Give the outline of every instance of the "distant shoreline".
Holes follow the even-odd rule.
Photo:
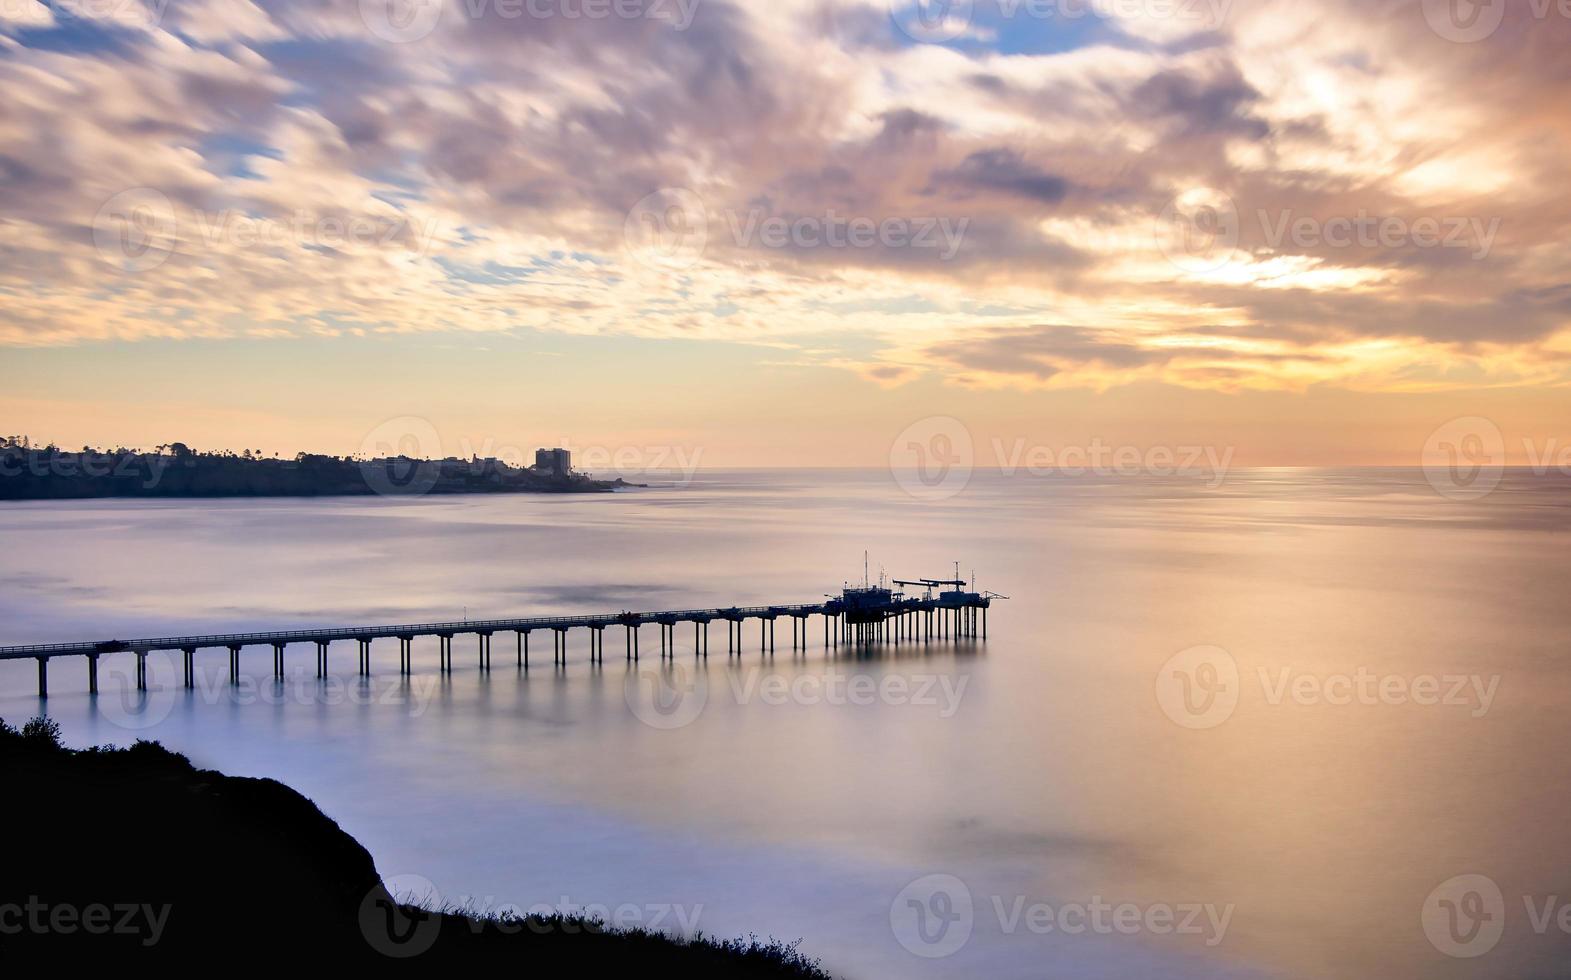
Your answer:
[[[366,489],[336,489],[319,491],[134,493],[96,492],[22,496],[0,491],[0,503],[62,502],[94,500],[183,500],[316,499],[377,497],[412,498],[436,496],[554,495],[608,494],[625,489],[646,489],[648,485],[631,483],[619,479],[614,481],[591,481],[598,485],[588,488],[552,489],[548,488],[490,489],[436,489],[403,492]]]
[[[159,447],[156,452],[122,449],[104,451],[85,447],[79,452],[66,452],[52,446],[37,448],[13,439],[0,446],[0,501],[100,499],[238,499],[373,496],[415,497],[433,495],[538,493],[557,494],[605,493],[636,486],[621,479],[597,480],[566,468],[544,469],[511,464],[495,458],[427,459],[402,456],[370,459],[304,454],[287,459],[242,453],[199,453],[179,443]]]

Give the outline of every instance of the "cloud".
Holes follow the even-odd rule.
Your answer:
[[[994,148],[971,153],[956,167],[933,174],[935,185],[945,185],[965,191],[969,190],[1001,193],[1040,203],[1055,204],[1063,199],[1070,187],[1065,179],[1028,164],[1022,160],[1019,152],[1008,148]]]
[[[1133,113],[1170,122],[1184,138],[1206,137],[1223,134],[1259,139],[1269,134],[1271,128],[1264,120],[1251,114],[1250,110],[1261,94],[1247,83],[1233,65],[1224,63],[1216,75],[1208,78],[1191,71],[1172,69],[1160,71],[1136,86],[1130,94],[1129,106]]]
[[[1463,45],[1436,35],[1416,3],[1379,11],[1346,1],[1237,3],[1218,25],[1127,23],[1042,53],[1007,49],[1012,27],[962,45],[917,44],[897,33],[883,4],[839,0],[753,5],[704,0],[681,25],[633,3],[633,16],[587,19],[579,5],[444,4],[423,36],[390,42],[353,2],[243,0],[167,5],[161,19],[134,27],[71,24],[18,4],[0,32],[0,344],[59,344],[156,337],[514,330],[694,338],[800,347],[802,360],[834,361],[832,335],[875,335],[880,353],[854,369],[874,384],[899,384],[926,370],[969,384],[1106,385],[1147,377],[1200,386],[1407,385],[1473,376],[1562,384],[1567,326],[1568,202],[1557,190],[1571,131],[1563,19],[1509,15],[1497,36]],[[1302,219],[1319,231],[1357,217],[1494,223],[1488,250],[1273,233]],[[954,233],[936,249],[887,235],[856,247],[800,235],[773,246],[736,230],[772,218],[793,227],[928,222]],[[1237,227],[1171,229],[1173,201],[1206,187],[1231,204]],[[694,214],[661,211],[653,249],[629,249],[629,213],[661,189],[702,205]],[[1204,261],[1172,249],[1201,241]]]
[[[1128,372],[1190,360],[1212,361],[1236,359],[1239,353],[1223,348],[1193,344],[1152,343],[1149,336],[1142,342],[1121,331],[1065,325],[1034,325],[1025,327],[991,328],[973,332],[963,339],[933,344],[925,352],[933,358],[970,372],[1003,375],[1018,375],[1041,381],[1083,372],[1109,373]]]

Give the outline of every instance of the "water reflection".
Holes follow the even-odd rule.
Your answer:
[[[1557,749],[1567,740],[1566,483],[1514,472],[1484,501],[1444,501],[1413,471],[1237,471],[1216,491],[1176,481],[1013,479],[978,473],[964,494],[939,502],[904,499],[885,473],[723,474],[682,489],[605,497],[20,505],[1,510],[0,603],[9,643],[287,626],[579,612],[812,600],[859,573],[863,548],[903,576],[974,564],[985,587],[1016,597],[992,608],[989,639],[827,650],[814,627],[804,650],[727,657],[718,634],[704,660],[680,630],[673,660],[660,662],[652,627],[633,666],[613,638],[596,666],[580,633],[563,668],[539,655],[522,671],[499,641],[488,674],[459,643],[453,675],[438,675],[435,640],[416,640],[413,677],[398,678],[395,642],[374,646],[372,678],[354,678],[348,650],[333,649],[334,679],[316,681],[307,648],[290,648],[286,680],[274,683],[265,651],[244,657],[245,683],[231,690],[222,653],[200,655],[197,691],[179,689],[179,664],[151,665],[155,692],[127,695],[129,666],[104,658],[105,692],[94,706],[74,663],[55,668],[48,708],[77,743],[156,737],[214,768],[279,777],[306,792],[371,849],[384,873],[424,875],[446,894],[527,905],[560,901],[700,904],[705,931],[805,937],[807,948],[850,976],[1455,976],[1553,971],[1567,949],[1558,927],[1536,931],[1525,900],[1565,894],[1571,849],[1559,827],[1568,802]],[[1464,873],[1483,873],[1501,889],[1506,929],[1486,957],[1456,958],[1431,942],[1424,915],[1436,887]],[[1163,665],[1190,647],[1220,648],[1237,666],[1236,704],[1207,728],[1178,725],[1157,696]],[[1419,703],[1414,684],[1424,676],[1496,679],[1492,700]],[[31,664],[0,664],[0,713],[13,722],[36,710]],[[1391,680],[1404,699],[1335,695],[1362,675]],[[1208,932],[1163,926],[1193,908]],[[1104,903],[1110,925],[1069,931]],[[969,907],[966,939],[944,956],[927,956],[952,942]]]

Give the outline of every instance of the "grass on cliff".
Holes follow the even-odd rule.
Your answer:
[[[0,904],[33,901],[56,907],[132,901],[168,909],[167,926],[150,945],[145,935],[99,936],[42,931],[0,935],[0,962],[141,959],[201,963],[245,947],[252,958],[285,957],[308,947],[320,958],[391,966],[409,950],[390,950],[382,928],[391,914],[394,932],[425,931],[414,966],[527,962],[541,970],[670,972],[691,978],[831,980],[817,961],[801,953],[797,944],[756,937],[721,939],[697,933],[689,937],[611,925],[591,916],[519,916],[456,906],[434,906],[387,893],[368,851],[302,795],[275,780],[231,776],[194,767],[186,757],[152,741],[75,750],[62,745],[59,723],[39,716],[16,728],[0,720],[0,777],[8,791],[8,806],[0,807],[0,836],[31,845],[11,850],[0,883]]]

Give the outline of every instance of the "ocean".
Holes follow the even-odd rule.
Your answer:
[[[302,791],[365,845],[400,892],[483,909],[589,909],[624,925],[792,940],[843,977],[1431,977],[1556,975],[1571,950],[1570,780],[1562,767],[1571,736],[1571,480],[1512,469],[1487,497],[1460,501],[1435,491],[1420,469],[1234,469],[1223,479],[1080,477],[980,471],[939,493],[883,470],[710,471],[610,495],[9,503],[0,508],[0,644],[812,601],[870,576],[964,578],[1003,596],[989,609],[988,636],[827,648],[817,619],[797,650],[782,619],[769,654],[749,623],[739,656],[727,656],[724,625],[710,627],[708,658],[695,657],[692,626],[678,627],[670,662],[649,626],[630,665],[620,630],[607,630],[605,664],[591,665],[584,631],[569,634],[566,668],[552,666],[548,634],[534,634],[525,671],[510,633],[494,637],[491,671],[481,672],[473,636],[454,639],[454,673],[439,675],[435,640],[416,640],[414,676],[398,677],[396,641],[377,642],[370,679],[355,677],[353,643],[332,648],[332,679],[317,681],[310,646],[288,648],[286,680],[273,681],[269,648],[247,648],[241,685],[230,687],[223,650],[199,652],[197,688],[180,688],[178,658],[152,656],[153,691],[131,691],[132,656],[104,657],[101,696],[88,697],[84,660],[57,660],[41,706],[32,661],[0,663],[0,715],[13,725],[44,710],[76,745],[156,738],[207,768],[277,778]],[[176,829],[141,825],[107,801],[103,846],[179,849]],[[245,854],[211,855],[246,874]]]

